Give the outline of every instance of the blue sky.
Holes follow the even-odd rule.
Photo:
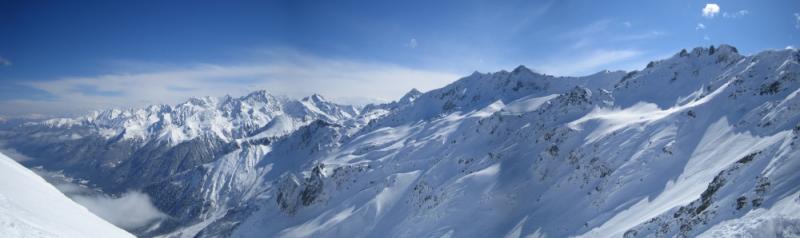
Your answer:
[[[474,71],[488,72],[509,69],[521,64],[540,72],[558,75],[587,75],[603,69],[631,70],[643,67],[648,61],[668,57],[681,49],[725,43],[734,45],[745,54],[800,45],[800,0],[770,1],[735,0],[727,1],[376,1],[286,1],[40,1],[1,1],[0,6],[0,117],[81,113],[100,108],[138,106],[154,103],[176,103],[190,96],[240,95],[262,88],[275,94],[299,97],[318,92],[330,99],[347,103],[394,100],[413,87],[426,90],[442,86]]]

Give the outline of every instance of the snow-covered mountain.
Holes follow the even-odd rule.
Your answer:
[[[154,105],[146,108],[123,110],[115,109],[94,112],[84,117],[51,119],[40,123],[34,123],[30,125],[42,125],[52,128],[65,128],[69,129],[87,127],[90,135],[99,135],[106,139],[111,139],[139,141],[143,143],[162,142],[173,146],[203,136],[214,136],[225,142],[254,137],[274,137],[283,135],[312,120],[320,119],[330,121],[340,121],[358,116],[359,110],[352,106],[342,106],[327,101],[321,96],[316,94],[301,100],[294,100],[273,96],[263,90],[254,92],[244,97],[234,98],[228,96],[221,98],[210,97],[194,98],[175,106],[163,105]],[[77,133],[69,139],[78,139],[86,135]]]
[[[102,234],[102,237],[134,237],[130,234],[101,219],[71,200],[42,178],[3,154],[0,154],[0,182],[0,237],[72,237],[76,238],[89,237],[94,237]]]
[[[218,98],[211,97],[195,98],[174,106],[155,105],[140,109],[121,110],[117,109],[95,112],[79,118],[61,118],[26,124],[18,127],[9,136],[8,144],[32,157],[45,158],[32,163],[79,175],[115,192],[123,191],[132,186],[137,187],[164,179],[176,173],[191,169],[214,160],[220,155],[225,154],[244,144],[268,144],[270,140],[288,134],[300,127],[316,120],[338,122],[357,117],[360,110],[352,106],[344,106],[332,103],[317,95],[298,100],[272,96],[264,91],[257,91],[239,98],[226,97]],[[85,168],[93,168],[90,173]]]
[[[508,237],[616,237],[729,236],[733,234],[780,237],[800,235],[800,133],[800,53],[797,49],[771,50],[748,56],[740,55],[733,46],[725,45],[682,51],[667,59],[652,62],[644,69],[635,72],[607,71],[584,77],[558,77],[536,73],[522,66],[508,72],[474,73],[447,86],[424,93],[413,90],[396,102],[358,108],[333,104],[316,95],[300,100],[273,97],[263,91],[239,98],[200,98],[175,106],[157,106],[135,110],[109,110],[84,117],[25,124],[6,133],[7,145],[35,159],[29,163],[89,180],[112,193],[135,189],[143,190],[170,218],[152,229],[137,230],[137,235],[175,237]]]

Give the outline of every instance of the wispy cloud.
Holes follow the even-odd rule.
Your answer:
[[[569,40],[574,42],[569,48],[573,50],[587,47],[595,43],[598,40],[595,39],[598,34],[607,30],[609,25],[612,21],[609,19],[603,19],[591,23],[587,25],[570,30],[562,33],[556,37],[562,40]]]
[[[591,23],[582,27],[577,28],[566,32],[560,35],[561,38],[581,38],[590,35],[596,34],[605,31],[613,21],[609,19],[603,19]]]
[[[743,17],[749,14],[749,11],[747,10],[739,10],[741,11],[732,12],[734,13],[723,12],[722,16],[724,17],[722,18],[738,18]]]
[[[557,36],[558,39],[563,40],[575,41],[568,48],[572,50],[584,48],[591,46],[597,47],[598,43],[600,46],[604,43],[616,43],[645,40],[656,38],[666,34],[665,32],[658,30],[654,30],[635,32],[631,32],[630,26],[630,22],[625,22],[619,23],[609,19],[602,19],[581,27],[568,31]],[[619,29],[620,24],[626,28]]]
[[[795,27],[798,29],[800,29],[800,13],[794,13],[795,21]]]
[[[702,23],[698,23],[695,29],[698,30],[702,30],[706,29],[706,26]]]
[[[521,20],[516,23],[518,24],[511,26],[511,34],[514,35],[519,33],[523,30],[529,27],[531,23],[533,23],[535,19],[537,19],[548,12],[551,8],[557,1],[551,0],[544,3],[526,11]]]
[[[140,228],[146,225],[150,225],[162,219],[168,216],[156,208],[147,194],[137,191],[131,191],[115,196],[109,195],[84,184],[78,179],[67,176],[60,171],[49,171],[33,168],[34,171],[64,194],[96,215],[115,225],[128,230]],[[28,158],[23,155],[14,153],[12,158],[18,161],[22,158]]]
[[[643,32],[643,33],[621,34],[614,37],[611,37],[610,40],[615,41],[628,41],[643,40],[656,38],[665,35],[666,33],[662,31],[657,30],[653,30],[651,31]]]
[[[97,85],[81,84],[78,85],[74,85],[71,92],[79,93],[88,96],[94,96],[113,97],[124,96],[121,90],[112,91],[114,90],[100,90]]]
[[[124,194],[118,197],[112,197],[104,195],[86,196],[79,195],[70,197],[75,201],[85,207],[96,215],[115,225],[125,229],[133,229],[140,228],[158,219],[164,218],[167,216],[159,211],[152,203],[148,195],[140,192],[132,191]]]
[[[262,88],[274,94],[298,98],[315,93],[319,93],[329,98],[345,103],[353,103],[396,100],[412,88],[427,90],[443,86],[457,79],[458,75],[454,73],[411,68],[390,64],[331,58],[325,58],[297,52],[276,50],[267,52],[260,63],[238,64],[199,64],[165,67],[157,67],[158,70],[102,75],[87,77],[67,77],[43,81],[25,82],[29,86],[44,91],[54,96],[54,100],[15,99],[0,101],[0,113],[7,115],[24,115],[34,113],[81,113],[92,110],[114,107],[133,107],[151,104],[173,104],[194,96],[205,96],[242,95]]]
[[[417,48],[418,44],[418,42],[416,38],[411,38],[407,44],[405,45],[409,48],[413,49]]]
[[[588,46],[593,43],[593,42],[594,41],[589,38],[582,38],[580,39],[579,39],[574,43],[571,45],[570,49],[580,49]]]
[[[644,53],[642,51],[629,49],[623,50],[597,50],[586,53],[569,56],[561,56],[547,62],[549,63],[533,64],[535,69],[542,72],[555,75],[568,75],[575,76],[584,75],[596,72],[634,59]],[[618,68],[614,68],[616,71]]]
[[[709,3],[705,5],[705,6],[702,10],[702,16],[706,17],[707,18],[712,18],[718,14],[720,10],[720,6],[717,4],[713,3]]]
[[[623,44],[627,45],[657,38],[668,33],[658,30],[633,31],[631,22],[621,22],[608,19],[601,19],[558,35],[557,38],[562,41],[570,41],[574,42],[554,55],[542,61],[531,63],[532,67],[541,72],[554,75],[577,76],[592,74],[604,69],[617,70],[631,70],[643,66],[646,62],[641,59],[644,52],[631,47],[620,49],[616,46]]]

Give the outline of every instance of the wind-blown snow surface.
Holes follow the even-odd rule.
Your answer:
[[[0,236],[5,237],[73,237],[77,238],[102,236],[103,237],[134,237],[125,231],[101,219],[68,198],[36,174],[2,154],[0,154],[0,184]]]
[[[154,166],[124,166],[141,158],[104,150],[115,162],[107,171],[125,170],[156,177],[143,182],[139,178],[120,177],[116,185],[145,191],[172,220],[137,234],[146,236],[185,237],[615,237],[727,236],[733,234],[799,236],[796,212],[800,206],[800,104],[800,51],[791,49],[741,56],[731,45],[682,51],[667,59],[653,62],[643,70],[625,73],[606,71],[584,77],[557,77],[535,73],[523,67],[494,73],[475,73],[442,88],[423,93],[414,90],[396,102],[354,110],[310,98],[301,101],[315,104],[320,112],[305,104],[307,114],[289,114],[292,121],[269,116],[245,130],[224,110],[213,120],[233,123],[210,123],[202,116],[190,123],[173,119],[172,125],[223,125],[227,126],[181,126],[182,135],[218,130],[202,141],[158,139],[162,127],[146,127],[144,136],[120,136],[129,130],[116,125],[82,126],[81,137],[111,131],[109,138],[32,155],[51,158],[61,153],[112,147],[127,140],[146,145],[160,144],[170,148],[218,148],[192,166],[178,166],[166,173],[153,173]],[[11,133],[32,142],[12,141],[9,145],[28,155],[32,144],[53,145],[70,139],[75,118],[24,125]],[[74,176],[90,175],[83,165],[59,164]],[[158,162],[169,164],[172,155],[187,162],[182,153],[159,153]],[[56,139],[46,141],[22,135],[33,131]],[[161,125],[164,117],[155,117],[149,125]]]

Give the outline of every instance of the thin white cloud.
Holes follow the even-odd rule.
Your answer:
[[[276,52],[268,52],[267,60],[260,63],[223,65],[215,64],[201,64],[185,66],[158,67],[158,70],[133,73],[125,73],[102,75],[87,77],[66,77],[53,80],[28,82],[28,86],[43,90],[57,97],[57,100],[12,100],[0,101],[0,112],[5,115],[18,116],[35,113],[54,114],[84,113],[93,110],[115,107],[137,107],[153,104],[173,104],[181,102],[190,97],[205,96],[243,95],[256,90],[263,89],[274,94],[298,98],[317,93],[334,100],[342,98],[349,103],[355,103],[357,98],[362,98],[361,102],[396,100],[412,88],[428,90],[443,86],[457,79],[459,75],[453,73],[411,68],[390,64],[357,61],[341,59],[325,58],[294,52]]]
[[[599,20],[573,30],[568,31],[560,35],[561,38],[581,38],[599,33],[605,31],[609,26],[613,22],[609,19],[602,19],[604,20]]]
[[[800,13],[794,13],[795,21],[795,27],[798,29],[800,29]]]
[[[706,41],[710,41],[712,39],[707,35],[706,35],[702,38]]]
[[[418,44],[418,42],[416,38],[411,38],[407,44],[405,45],[408,47],[412,49],[413,49],[417,48]]]
[[[0,153],[1,153],[14,160],[18,162],[24,162],[33,160],[34,159],[23,154],[12,148],[8,147],[2,142],[0,142]]]
[[[718,4],[713,3],[709,3],[705,5],[705,6],[702,10],[702,16],[706,17],[707,18],[712,18],[718,14],[720,10],[720,8]]]
[[[738,18],[743,17],[749,14],[749,11],[747,10],[739,10],[741,11],[733,12],[734,13],[723,12],[722,16],[725,18]]]
[[[582,38],[577,41],[570,46],[571,49],[578,49],[586,47],[592,44],[593,42],[594,41],[588,38]]]
[[[706,29],[706,26],[704,24],[700,23],[698,23],[695,29],[698,30],[702,30]]]
[[[630,32],[627,30],[623,33],[619,33],[614,30],[613,26],[620,26],[617,24],[621,24],[627,28],[631,26],[631,22],[625,22],[617,23],[608,19],[602,19],[589,24],[566,32],[557,36],[561,40],[568,40],[574,42],[566,48],[573,50],[587,48],[591,46],[599,45],[607,43],[616,43],[623,42],[644,40],[656,38],[666,34],[665,32],[657,30],[653,30],[641,32]]]
[[[549,11],[553,4],[557,2],[556,0],[551,0],[544,3],[526,11],[522,18],[522,20],[518,22],[514,25],[510,27],[510,34],[515,35],[526,29],[528,29],[531,23],[533,23],[535,19],[537,19],[545,14]]]
[[[628,70],[637,68],[644,65],[639,58],[644,52],[633,49],[621,49],[611,50],[603,49],[603,45],[616,45],[657,38],[668,33],[658,30],[653,30],[638,32],[632,32],[628,29],[619,32],[620,25],[628,28],[633,25],[629,22],[618,22],[607,19],[602,19],[566,32],[556,36],[562,40],[568,40],[574,42],[565,48],[563,52],[555,56],[540,62],[535,62],[531,64],[537,71],[553,75],[566,76],[575,76],[591,74],[605,69],[620,70]]]
[[[630,61],[643,54],[643,52],[638,50],[627,49],[625,50],[596,50],[583,54],[565,57],[561,56],[541,64],[534,64],[534,68],[542,72],[554,75],[563,75],[576,76],[594,73],[604,69],[611,69],[618,70],[614,66]]]
[[[666,33],[662,31],[657,30],[654,30],[645,32],[641,33],[625,34],[615,36],[610,38],[611,41],[630,41],[643,40],[656,38],[665,35]]]
[[[59,171],[50,171],[34,168],[33,171],[35,172],[71,199],[86,208],[94,214],[115,225],[124,229],[129,230],[140,228],[153,224],[168,216],[155,207],[148,195],[138,191],[129,191],[118,196],[110,196],[84,184],[84,180],[76,179],[68,176]],[[15,157],[22,156],[16,153]]]
[[[589,24],[566,32],[557,36],[563,40],[573,40],[575,41],[569,48],[573,50],[577,49],[584,48],[593,44],[596,42],[595,37],[599,34],[605,31],[609,26],[612,21],[608,19],[604,19],[602,20],[596,21]]]
[[[123,194],[118,197],[112,197],[104,195],[86,196],[71,196],[72,199],[86,208],[96,215],[117,226],[128,230],[133,229],[140,228],[159,219],[167,217],[164,213],[160,212],[152,203],[148,195],[140,192],[133,191]]]
[[[657,38],[666,34],[665,32],[661,31],[655,30],[651,31],[639,33],[621,34],[615,34],[603,37],[593,37],[589,36],[582,38],[576,39],[574,43],[569,46],[569,50],[583,49],[592,46],[605,43],[612,43],[617,44],[621,42],[625,42],[638,41],[652,39]]]

